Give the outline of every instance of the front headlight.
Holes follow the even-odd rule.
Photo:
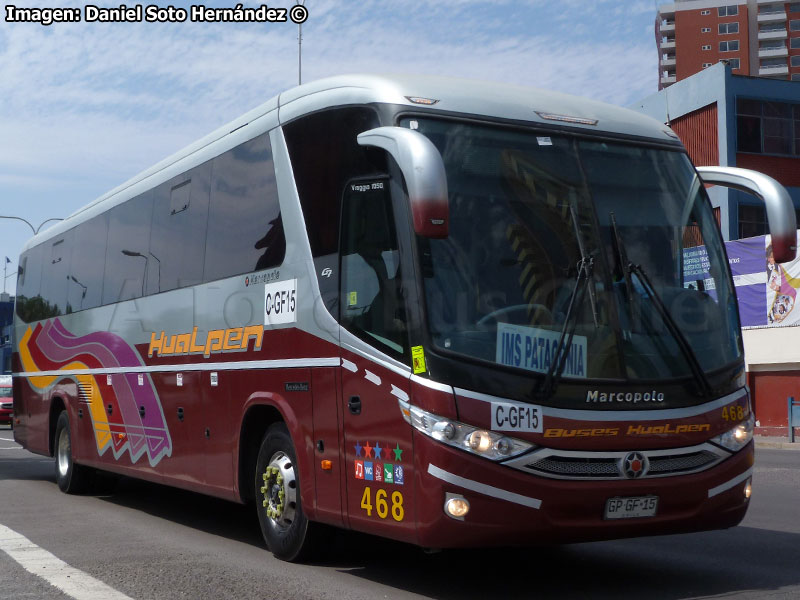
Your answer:
[[[402,400],[398,400],[401,412],[405,420],[422,433],[438,441],[482,457],[495,461],[504,460],[523,453],[534,447],[532,444],[491,431],[482,429],[427,412]]]
[[[754,421],[754,414],[751,412],[747,419],[730,430],[722,434],[711,439],[712,442],[732,452],[737,452],[747,445],[753,439]]]

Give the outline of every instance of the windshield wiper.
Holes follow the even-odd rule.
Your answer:
[[[711,395],[712,387],[689,343],[653,286],[643,268],[628,259],[623,241],[619,233],[614,214],[610,211],[609,216],[613,235],[612,240],[616,265],[616,270],[620,276],[624,278],[632,315],[632,322],[636,324],[647,321],[640,318],[639,306],[635,299],[631,278],[631,274],[635,274],[647,293],[648,293],[676,343],[684,356],[696,381],[700,385],[702,395]]]
[[[616,281],[624,280],[629,304],[631,309],[632,329],[640,322],[639,306],[635,303],[632,283],[629,270],[624,267],[630,263],[627,257],[625,247],[619,233],[614,213],[612,210],[609,215],[612,232],[612,243],[613,255],[615,260],[614,277]]]
[[[547,399],[554,393],[563,371],[572,343],[578,311],[574,310],[581,305],[587,288],[591,283],[594,261],[593,257],[583,257],[577,264],[578,271],[575,282],[575,286],[571,295],[558,343],[553,355],[551,364],[541,385],[534,393],[540,399]]]
[[[582,261],[587,260],[587,254],[584,245],[583,240],[578,222],[574,203],[570,205],[570,211],[575,231],[576,238]],[[598,321],[596,295],[595,287],[589,286],[589,293],[590,301],[595,328],[599,328]]]
[[[629,273],[636,274],[668,328],[689,365],[695,379],[700,386],[702,395],[710,396],[713,390],[709,381],[689,343],[653,286],[643,268],[639,265],[629,262],[627,268]]]

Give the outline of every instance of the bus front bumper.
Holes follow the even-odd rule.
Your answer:
[[[421,546],[434,548],[532,545],[591,541],[728,528],[736,525],[743,519],[750,501],[746,490],[751,482],[754,453],[754,442],[712,468],[695,474],[656,478],[586,481],[551,479],[532,475],[481,459],[442,445],[424,435],[415,435],[418,541]],[[608,500],[650,497],[658,498],[655,516],[606,519],[606,508]],[[461,520],[446,514],[445,503],[449,498],[465,499],[469,504],[469,511]]]

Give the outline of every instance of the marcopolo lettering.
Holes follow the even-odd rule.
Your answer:
[[[597,390],[587,390],[586,403],[625,403],[636,404],[642,402],[655,402],[660,403],[664,401],[665,397],[664,393],[654,390],[646,392],[612,392],[608,393]]]

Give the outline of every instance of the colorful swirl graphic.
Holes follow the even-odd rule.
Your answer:
[[[139,370],[143,365],[139,356],[120,336],[107,332],[99,332],[77,337],[70,333],[57,318],[28,329],[20,342],[20,357],[25,371],[29,373],[41,372],[42,375],[30,376],[29,380],[34,387],[42,391],[55,381],[65,378],[73,379],[79,385],[81,401],[89,406],[98,452],[102,456],[110,447],[116,461],[127,451],[133,464],[146,452],[150,465],[155,466],[163,457],[172,455],[172,442],[159,399],[149,375],[140,373],[124,373],[126,369]],[[77,370],[102,370],[121,371],[108,375],[73,373]],[[70,372],[61,375],[55,371]]]

